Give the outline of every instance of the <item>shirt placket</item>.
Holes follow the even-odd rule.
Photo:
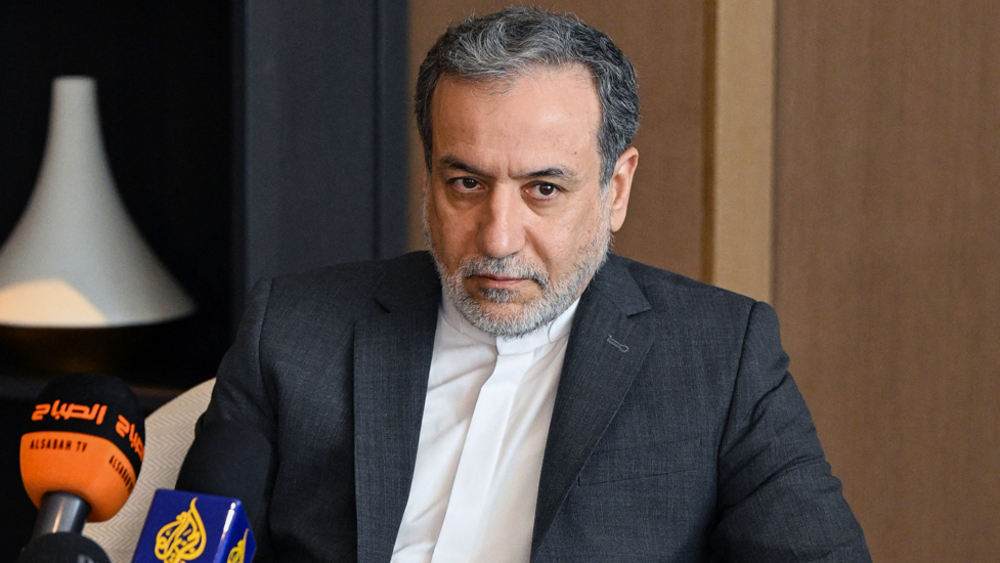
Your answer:
[[[496,483],[497,470],[520,383],[532,365],[533,351],[522,351],[504,354],[500,351],[493,372],[480,390],[463,448],[441,530],[431,561],[433,563],[465,563],[471,560],[479,545],[491,492],[501,484]]]

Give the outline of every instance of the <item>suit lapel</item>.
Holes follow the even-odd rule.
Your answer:
[[[403,267],[389,269],[376,286],[374,298],[386,311],[357,321],[354,337],[355,479],[358,522],[358,562],[389,561],[407,499],[414,469],[432,352],[441,289],[434,267],[426,255],[415,255],[404,262]]]
[[[534,524],[531,553],[535,555],[572,485],[589,455],[618,409],[653,341],[652,315],[641,315],[651,307],[621,260],[612,256],[596,275],[582,297],[576,313],[560,379],[542,467]]]

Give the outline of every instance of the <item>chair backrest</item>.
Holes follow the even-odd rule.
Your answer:
[[[121,510],[112,519],[98,523],[88,523],[82,533],[101,545],[113,563],[130,563],[155,491],[160,488],[174,488],[179,470],[194,437],[195,422],[207,408],[215,382],[213,378],[194,387],[153,412],[145,421],[146,443],[144,460],[134,490]]]

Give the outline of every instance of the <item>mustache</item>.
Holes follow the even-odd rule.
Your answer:
[[[494,258],[482,256],[472,256],[464,258],[459,264],[458,273],[463,279],[478,275],[487,275],[501,277],[528,279],[534,281],[543,289],[547,288],[550,282],[550,277],[544,269],[536,267],[515,254],[499,258]]]

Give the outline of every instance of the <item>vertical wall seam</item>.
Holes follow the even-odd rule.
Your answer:
[[[780,38],[779,15],[779,3],[775,2],[773,7],[772,28],[772,90],[771,103],[772,107],[771,124],[771,172],[770,191],[771,201],[770,248],[771,258],[769,275],[770,299],[772,305],[776,305],[778,300],[778,245],[777,238],[779,217],[778,210],[778,164],[779,154],[778,131],[778,117],[779,77],[780,73],[779,62],[779,44]]]
[[[702,120],[702,161],[703,165],[702,190],[702,204],[703,208],[701,238],[701,280],[712,284],[714,275],[714,253],[715,199],[714,195],[715,173],[715,123],[716,101],[717,0],[705,0],[704,5],[703,30],[704,50],[703,65]]]
[[[710,283],[765,301],[772,301],[773,278],[774,150],[774,16],[775,4],[773,0],[749,0],[744,3],[716,3],[715,26],[715,73],[713,122],[705,127],[712,127],[713,140],[712,147],[711,221],[712,237],[707,239],[712,257]]]

